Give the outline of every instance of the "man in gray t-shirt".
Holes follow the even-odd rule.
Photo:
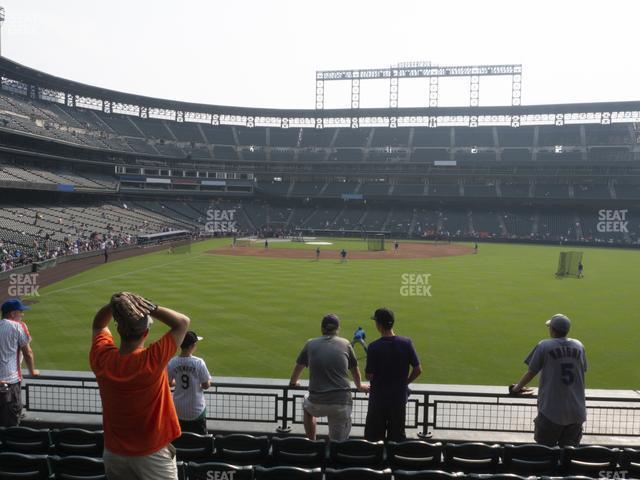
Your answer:
[[[362,384],[357,362],[352,346],[348,340],[337,336],[339,325],[339,318],[334,314],[329,314],[324,317],[321,324],[322,336],[308,340],[297,358],[290,382],[290,386],[298,386],[300,376],[305,367],[309,367],[309,393],[303,403],[305,431],[309,439],[316,440],[316,417],[328,417],[330,439],[340,441],[348,439],[351,427],[351,414],[352,400],[351,389],[348,373],[350,371],[357,389],[363,392],[368,392],[368,386]]]
[[[557,314],[545,323],[549,328],[551,338],[540,341],[525,360],[528,370],[517,384],[510,387],[510,392],[517,395],[533,393],[531,389],[524,387],[540,372],[538,395],[538,416],[535,420],[535,429],[534,438],[537,443],[552,446],[578,446],[582,436],[582,425],[586,419],[585,392],[585,373],[587,369],[587,361],[584,347],[580,341],[566,337],[570,328],[570,319],[563,314]]]

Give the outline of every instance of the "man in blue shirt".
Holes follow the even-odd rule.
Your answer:
[[[408,385],[412,382],[423,372],[414,347],[410,338],[396,335],[393,330],[395,319],[393,312],[387,308],[378,308],[372,318],[375,322],[381,337],[369,345],[365,370],[366,378],[370,380],[370,394],[364,434],[366,440],[373,441],[385,440],[394,441],[402,441],[406,440],[405,429],[406,404],[409,394]]]

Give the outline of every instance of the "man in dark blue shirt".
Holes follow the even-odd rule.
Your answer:
[[[370,394],[364,435],[367,440],[372,441],[386,440],[393,441],[402,441],[406,439],[405,430],[405,413],[409,392],[408,385],[412,382],[423,372],[414,347],[410,338],[396,335],[393,330],[395,319],[393,312],[386,308],[378,308],[372,318],[375,322],[381,337],[369,345],[365,373],[370,382]]]

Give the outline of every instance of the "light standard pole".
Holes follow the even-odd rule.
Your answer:
[[[0,7],[0,56],[2,55],[1,51],[1,47],[2,43],[1,40],[2,34],[1,27],[5,20],[5,11],[4,7]]]

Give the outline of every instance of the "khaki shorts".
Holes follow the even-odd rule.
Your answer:
[[[352,424],[351,418],[352,404],[318,404],[310,401],[306,396],[303,403],[304,410],[310,415],[314,417],[328,417],[329,436],[331,440],[338,441],[348,440]]]
[[[110,453],[105,447],[103,457],[106,475],[109,480],[178,480],[176,460],[176,451],[172,444],[168,444],[167,446],[150,455],[140,456],[126,456]]]
[[[537,417],[534,421],[535,426],[534,433],[534,438],[537,443],[549,446],[558,446],[562,447],[567,446],[579,446],[582,436],[582,424],[559,425],[552,422],[546,417],[539,413]]]

